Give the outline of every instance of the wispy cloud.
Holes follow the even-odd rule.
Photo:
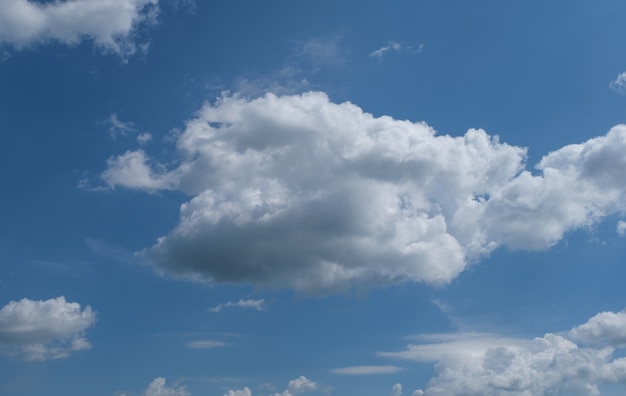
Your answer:
[[[617,223],[616,231],[619,236],[625,236],[626,234],[626,222],[621,220]]]
[[[197,341],[192,341],[188,343],[187,342],[187,347],[193,349],[209,349],[221,347],[228,345],[227,343],[221,341],[209,340],[195,340]]]
[[[424,46],[425,45],[421,44],[416,48],[412,46],[401,43],[394,41],[389,41],[388,44],[370,53],[370,57],[374,57],[382,60],[383,56],[389,52],[407,52],[417,54],[423,51]]]
[[[210,312],[214,312],[216,313],[220,312],[225,308],[252,308],[258,310],[256,311],[261,311],[266,310],[266,304],[265,300],[261,299],[257,300],[249,299],[245,300],[241,299],[239,301],[233,302],[228,302],[220,304],[214,307],[209,309]]]
[[[346,375],[368,375],[385,374],[389,374],[396,373],[403,370],[403,367],[396,366],[390,365],[367,365],[365,366],[353,366],[341,368],[332,369],[331,372],[335,374]]]
[[[134,123],[130,121],[122,121],[116,113],[111,113],[107,119],[106,122],[109,126],[108,130],[111,137],[114,139],[118,137],[125,137],[131,134],[137,134],[136,140],[142,145],[148,142],[152,139],[152,134],[145,132],[141,132],[136,128]]]
[[[626,93],[626,72],[622,72],[613,80],[609,83],[609,87],[614,91],[620,93]]]

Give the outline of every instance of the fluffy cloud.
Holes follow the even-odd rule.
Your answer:
[[[153,380],[144,391],[141,395],[144,396],[191,396],[184,386],[177,388],[171,388],[166,385],[166,378],[158,377]],[[115,396],[131,396],[132,394],[124,392],[117,392]]]
[[[625,345],[626,337],[624,313],[603,312],[591,318],[588,322],[562,334],[550,334],[531,340],[505,338],[485,335],[462,334],[430,344],[411,344],[405,351],[378,353],[382,356],[425,362],[436,362],[435,374],[424,391],[415,391],[426,396],[453,395],[565,395],[600,395],[598,384],[626,382],[626,358],[613,358],[615,347]]]
[[[247,387],[246,387],[242,390],[230,390],[223,396],[252,396],[252,394],[251,390]]]
[[[235,302],[230,301],[225,303],[220,304],[208,310],[211,312],[215,312],[216,313],[220,312],[225,308],[237,307],[238,308],[252,308],[258,311],[262,311],[266,309],[266,304],[265,300],[261,299],[257,300],[249,299],[245,300],[241,299],[239,301]]]
[[[401,367],[390,365],[385,365],[381,366],[353,366],[341,368],[334,369],[331,371],[335,374],[348,375],[365,375],[386,374],[395,373],[403,370],[403,368]]]
[[[398,383],[396,383],[392,388],[392,390],[390,394],[392,396],[401,396],[402,394],[402,385]]]
[[[167,387],[165,378],[160,377],[153,380],[143,394],[145,396],[188,396],[191,394],[186,391],[185,387],[173,388]]]
[[[616,126],[605,135],[549,153],[537,164],[534,174],[525,169],[526,149],[505,143],[481,130],[471,129],[463,136],[438,135],[426,124],[372,116],[351,103],[333,104],[323,92],[278,97],[270,94],[251,100],[229,95],[204,106],[177,137],[179,157],[175,163],[160,163],[139,149],[109,159],[102,177],[110,188],[121,187],[148,190],[179,190],[192,196],[181,208],[179,225],[140,254],[162,272],[195,280],[214,282],[246,282],[271,287],[290,287],[297,291],[321,294],[350,288],[413,281],[443,284],[452,280],[470,264],[503,245],[516,249],[545,250],[561,240],[566,232],[594,224],[607,215],[626,210],[626,156],[626,126]]]
[[[0,0],[0,43],[10,44],[18,48],[48,41],[55,41],[71,45],[79,43],[83,39],[91,39],[96,46],[121,55],[129,55],[136,51],[136,45],[132,40],[132,35],[140,24],[154,21],[158,10],[158,0],[67,0],[42,3],[28,0]]]
[[[67,302],[63,296],[53,299],[42,301],[34,301],[25,298],[19,301],[11,301],[0,310],[0,350],[23,358],[30,361],[65,358],[72,352],[89,349],[90,345],[84,334],[85,330],[95,324],[96,316],[89,306],[81,310],[80,304]]]
[[[317,383],[309,379],[304,376],[299,376],[301,377],[289,381],[288,385],[286,390],[280,393],[274,393],[274,396],[294,396],[302,393],[314,391],[319,387]],[[230,390],[223,396],[252,396],[252,391],[246,387],[242,390]]]

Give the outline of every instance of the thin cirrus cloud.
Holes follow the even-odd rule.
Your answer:
[[[231,301],[224,303],[218,305],[209,309],[210,312],[218,313],[222,311],[223,309],[228,308],[250,308],[254,309],[258,311],[262,311],[266,309],[266,304],[265,300],[261,299],[256,300],[254,299],[240,299],[239,301],[233,302]]]
[[[138,46],[132,39],[139,25],[155,22],[158,11],[158,0],[71,0],[42,3],[26,0],[0,0],[0,44],[8,44],[20,49],[35,44],[54,41],[70,45],[75,45],[86,39],[93,41],[96,47],[123,56],[134,54]]]
[[[403,370],[403,367],[396,366],[390,365],[366,365],[362,366],[354,366],[332,369],[331,372],[335,374],[346,375],[368,375],[387,374],[391,374],[396,373]]]
[[[220,283],[250,283],[271,288],[289,288],[302,293],[318,294],[412,281],[446,285],[467,267],[503,245],[512,249],[545,250],[560,241],[566,232],[596,224],[606,216],[626,211],[626,156],[626,125],[616,125],[605,135],[577,144],[567,145],[543,157],[532,173],[526,169],[526,149],[507,144],[481,130],[471,129],[463,136],[439,135],[425,123],[397,120],[388,116],[375,117],[352,103],[333,104],[323,92],[311,92],[300,95],[277,96],[270,94],[251,100],[229,95],[201,108],[194,119],[188,120],[176,143],[179,155],[175,163],[160,163],[140,149],[109,158],[102,177],[109,188],[123,187],[148,191],[181,190],[192,198],[181,206],[178,226],[138,254],[160,272],[183,278]]]
[[[196,341],[192,341],[187,344],[187,347],[193,349],[211,349],[225,346],[228,344],[227,343],[219,341],[209,340],[198,340]]]
[[[422,52],[424,47],[422,43],[416,48],[409,45],[404,44],[394,41],[389,41],[388,44],[370,53],[370,57],[374,57],[382,60],[385,55],[390,52],[408,52],[416,54]]]
[[[622,72],[613,80],[609,83],[609,87],[613,90],[619,93],[626,93],[626,72]]]
[[[531,340],[510,338],[481,334],[458,334],[454,337],[443,337],[440,342],[425,344],[410,344],[405,350],[397,352],[379,352],[380,357],[436,363],[436,374],[421,393],[427,396],[460,395],[466,396],[491,394],[504,395],[541,394],[600,395],[599,385],[626,382],[626,358],[614,357],[615,350],[626,346],[626,311],[616,312],[602,312],[591,318],[585,323],[562,333],[549,333]]]
[[[0,351],[30,361],[39,361],[64,358],[77,351],[89,349],[91,346],[85,335],[85,331],[95,323],[96,315],[89,305],[82,310],[80,304],[73,302],[68,302],[63,296],[43,301],[36,301],[25,298],[19,301],[12,301],[0,309]]]

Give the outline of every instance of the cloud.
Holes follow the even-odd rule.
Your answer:
[[[210,340],[201,340],[199,341],[193,341],[188,343],[187,346],[188,348],[197,349],[209,349],[226,346],[227,345],[225,342]]]
[[[339,39],[337,36],[332,38],[314,38],[304,41],[298,41],[296,44],[296,52],[295,57],[301,59],[299,61],[313,68],[313,72],[326,67],[336,68],[341,66],[346,62],[339,44]]]
[[[116,138],[119,136],[125,136],[129,134],[129,133],[133,133],[137,131],[137,130],[132,122],[124,121],[120,120],[116,113],[111,113],[106,121],[109,125],[109,133],[112,138]]]
[[[54,41],[69,45],[75,45],[86,39],[92,40],[96,47],[124,56],[133,54],[137,48],[133,38],[139,25],[154,23],[158,10],[158,0],[69,0],[44,3],[26,0],[0,0],[0,43],[11,45],[18,49],[39,43]]]
[[[286,390],[280,393],[275,393],[271,396],[294,396],[302,393],[314,391],[319,388],[318,384],[304,376],[301,376],[297,378],[289,381],[288,385]],[[223,396],[253,396],[251,391],[247,386],[242,390],[230,390]]]
[[[209,309],[210,312],[214,312],[216,313],[220,312],[225,308],[237,307],[240,308],[252,308],[258,311],[262,311],[266,309],[266,304],[265,300],[261,299],[257,300],[249,299],[245,300],[241,299],[236,302],[229,302],[220,304],[214,307]]]
[[[404,369],[401,367],[389,365],[377,366],[353,366],[341,368],[337,368],[330,371],[335,374],[348,375],[366,375],[387,374],[396,373]]]
[[[613,80],[609,83],[609,87],[616,92],[621,93],[625,93],[626,91],[626,72],[622,72],[617,76],[615,80]]]
[[[555,394],[580,395],[600,395],[598,385],[626,381],[626,358],[613,357],[616,348],[626,345],[626,333],[624,324],[626,315],[623,311],[619,313],[607,312],[600,313],[583,324],[561,334],[548,333],[532,340],[500,337],[493,335],[458,334],[454,338],[428,344],[411,344],[404,351],[378,353],[389,358],[406,359],[421,362],[435,362],[435,374],[424,391],[418,389],[416,393],[428,396],[451,395],[532,395]]]
[[[246,387],[242,390],[230,390],[223,396],[252,396],[252,394],[251,390],[247,387]]]
[[[399,43],[394,41],[390,41],[387,45],[380,48],[370,53],[370,57],[375,57],[382,61],[383,56],[390,51],[399,52],[421,53],[423,50],[423,44],[420,44],[417,49],[411,46]]]
[[[190,396],[190,393],[186,391],[185,387],[174,388],[170,388],[165,385],[166,381],[165,378],[160,377],[153,380],[143,394],[145,396]]]
[[[116,113],[111,113],[109,117],[106,122],[109,124],[109,128],[108,128],[110,136],[114,139],[118,137],[125,137],[131,134],[137,134],[136,140],[142,145],[148,142],[152,139],[152,135],[149,133],[141,133],[135,126],[133,122],[127,121],[122,121]]]
[[[96,316],[89,306],[81,310],[80,304],[67,302],[63,296],[43,301],[34,301],[25,298],[19,301],[12,301],[0,309],[0,351],[6,352],[12,355],[16,355],[29,361],[40,361],[67,357],[73,352],[89,349],[90,344],[83,333],[96,322]]]
[[[401,396],[402,394],[402,385],[398,383],[396,383],[392,388],[392,390],[390,394],[392,396]]]
[[[191,396],[184,386],[177,388],[171,388],[166,386],[166,379],[162,377],[158,377],[153,380],[144,391],[141,396]],[[124,392],[117,392],[116,395],[119,396],[130,396],[131,394]]]
[[[289,381],[288,385],[286,390],[281,393],[276,393],[272,396],[293,396],[302,393],[314,391],[318,389],[318,384],[315,382],[310,380],[304,376],[300,376],[300,377]]]
[[[618,235],[624,237],[622,236],[626,235],[626,222],[621,220],[617,222],[616,231]]]
[[[278,97],[270,94],[251,100],[229,95],[203,107],[187,124],[176,141],[179,156],[173,163],[160,163],[138,149],[109,159],[102,177],[110,188],[122,187],[148,190],[179,190],[192,197],[181,206],[178,226],[139,254],[160,272],[197,281],[225,283],[249,283],[271,288],[287,287],[303,293],[323,294],[350,289],[393,284],[410,281],[444,284],[457,277],[470,263],[477,262],[501,245],[514,249],[546,250],[561,240],[566,232],[594,225],[608,215],[626,210],[626,126],[618,124],[605,135],[561,148],[543,157],[532,172],[525,169],[526,149],[507,144],[479,129],[470,129],[462,136],[439,135],[425,123],[397,120],[387,116],[375,117],[351,103],[334,104],[321,92]]]

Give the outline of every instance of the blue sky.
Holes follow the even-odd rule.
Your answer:
[[[0,284],[0,395],[202,396],[387,395],[622,395],[626,385],[626,295],[623,290],[626,253],[626,29],[623,2],[453,1],[314,1],[70,0],[50,1],[0,0]]]

